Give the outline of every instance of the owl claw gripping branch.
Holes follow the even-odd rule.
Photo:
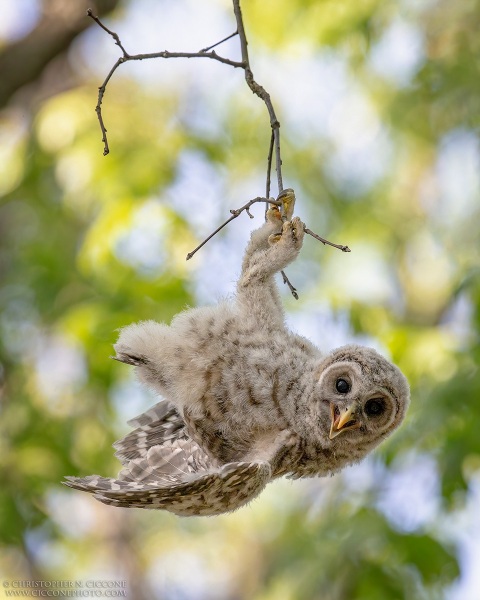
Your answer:
[[[113,445],[123,467],[116,479],[93,476],[67,478],[65,485],[91,493],[96,499],[113,506],[164,509],[180,515],[216,515],[237,509],[257,496],[270,481],[285,475],[296,478],[328,475],[362,459],[401,424],[409,403],[409,385],[399,369],[372,349],[350,344],[325,355],[306,339],[287,330],[274,275],[296,259],[303,243],[304,225],[298,217],[292,218],[295,200],[293,190],[285,190],[279,197],[283,204],[281,212],[274,204],[268,211],[266,223],[252,234],[244,256],[235,301],[184,311],[175,317],[170,326],[152,321],[142,322],[123,328],[115,347],[117,360],[133,366],[140,381],[164,399],[128,424],[135,429]]]

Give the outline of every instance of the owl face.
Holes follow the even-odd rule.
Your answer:
[[[360,365],[353,362],[342,361],[334,364],[327,368],[321,379],[322,393],[322,401],[328,402],[330,418],[329,439],[333,439],[346,432],[360,429],[360,433],[368,435],[376,432],[388,430],[394,421],[397,412],[395,400],[384,386],[371,384],[362,372]]]
[[[317,388],[315,396],[318,403],[317,412],[322,438],[329,441],[331,445],[373,446],[377,444],[399,426],[404,417],[409,401],[409,389],[405,378],[399,369],[372,349],[354,345],[341,348],[335,351],[321,364],[317,373],[318,379]]]

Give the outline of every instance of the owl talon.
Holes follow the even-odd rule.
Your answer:
[[[268,222],[275,224],[280,224],[282,220],[281,214],[279,209],[276,205],[271,205],[267,212],[266,217]]]
[[[299,217],[295,217],[292,221],[292,235],[295,239],[296,243],[302,245],[305,229],[305,227],[303,223],[300,219]]]
[[[302,245],[303,241],[304,233],[304,226],[302,222],[299,217],[295,217],[292,221],[288,221],[283,224],[282,232],[281,237],[282,243],[292,246],[296,249],[300,249]]]
[[[272,246],[276,244],[280,241],[282,237],[282,233],[277,233],[279,234],[271,234],[268,239],[268,242],[270,246]]]
[[[293,188],[287,188],[281,192],[277,198],[282,204],[283,219],[286,221],[291,221],[293,215],[295,203],[295,194]]]
[[[269,245],[272,246],[278,243],[282,243],[288,245],[292,245],[299,250],[303,242],[304,232],[305,227],[299,217],[295,217],[292,221],[287,221],[283,223],[282,232],[275,234],[271,234],[268,239]]]

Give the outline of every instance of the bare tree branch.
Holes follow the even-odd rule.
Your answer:
[[[297,290],[291,283],[283,270],[282,269],[281,274],[283,279],[283,283],[287,285],[289,288],[291,293],[296,300],[300,299],[299,298],[299,294],[298,296]]]
[[[248,52],[248,42],[246,36],[240,4],[240,0],[233,0],[233,8],[237,26],[237,31],[213,45],[203,49],[196,53],[188,53],[163,51],[154,53],[130,55],[123,46],[117,33],[112,31],[104,25],[91,9],[87,9],[87,15],[91,18],[114,39],[115,43],[122,50],[123,56],[119,58],[110,71],[103,83],[99,88],[98,101],[96,107],[96,111],[102,133],[102,140],[104,144],[104,155],[109,154],[107,131],[103,119],[101,107],[107,84],[118,67],[126,62],[137,60],[144,60],[158,58],[208,58],[236,68],[243,68],[245,73],[245,79],[249,87],[266,105],[269,115],[274,140],[278,193],[283,192],[283,183],[281,169],[282,163],[280,149],[280,124],[278,120],[269,94],[255,79],[251,70]],[[238,62],[219,55],[212,49],[235,35],[239,35],[242,61]],[[271,165],[267,173],[267,179],[270,178]]]
[[[255,79],[251,69],[248,52],[248,44],[239,0],[232,0],[237,27],[236,31],[218,42],[195,53],[162,51],[154,53],[130,55],[123,45],[117,33],[106,27],[89,8],[86,14],[93,20],[114,39],[115,43],[122,51],[122,55],[113,66],[99,89],[96,111],[102,133],[102,140],[104,144],[104,155],[109,153],[107,134],[103,119],[101,107],[106,88],[113,75],[119,66],[128,61],[162,58],[208,58],[244,70],[246,83],[254,94],[258,96],[265,104],[270,117],[271,136],[267,161],[266,188],[266,196],[253,199],[240,208],[229,211],[233,215],[221,225],[186,256],[187,261],[213,237],[229,223],[236,218],[244,211],[253,219],[249,209],[254,203],[265,202],[267,211],[269,203],[279,206],[284,211],[282,192],[284,191],[281,169],[282,163],[280,145],[280,124],[278,120],[269,94]],[[212,49],[237,35],[239,36],[242,60],[238,62],[219,55]],[[278,200],[270,199],[271,172],[274,152],[278,187]],[[345,252],[350,252],[348,246],[337,245],[317,235],[306,227],[305,232],[323,243],[339,249]],[[288,285],[293,296],[298,299],[297,291],[282,270],[283,282]]]
[[[186,260],[190,260],[195,253],[201,248],[213,237],[222,229],[229,223],[235,219],[244,211],[246,211],[250,218],[254,218],[254,217],[249,210],[252,205],[259,202],[264,202],[268,204],[274,204],[280,207],[282,203],[276,201],[271,198],[270,199],[263,197],[258,197],[251,200],[239,209],[234,209],[230,210],[232,217],[229,218],[196,247],[193,251],[187,254]]]
[[[272,129],[271,137],[268,155],[267,160],[267,167],[266,190],[266,197],[268,198],[270,195],[271,175],[271,171],[273,154],[274,143],[275,139],[274,130]],[[296,288],[292,285],[289,279],[284,270],[281,270],[281,274],[283,279],[284,284],[287,284],[294,298],[298,301],[299,297]],[[268,203],[265,206],[265,220],[267,219]]]
[[[152,53],[137,54],[133,55],[129,54],[124,47],[117,33],[111,30],[104,25],[97,16],[94,15],[92,9],[87,9],[87,15],[93,20],[113,38],[116,44],[122,51],[123,55],[116,61],[103,83],[99,88],[98,99],[95,110],[97,115],[102,133],[102,139],[104,146],[103,154],[107,155],[109,151],[107,132],[103,119],[101,106],[107,85],[118,67],[127,62],[132,61],[144,60],[162,58],[166,59],[171,58],[208,58],[236,68],[245,68],[244,63],[235,61],[218,55],[212,48],[236,35],[236,33],[231,35],[217,43],[196,53],[188,52],[175,52],[163,51]]]
[[[280,149],[280,124],[277,118],[270,96],[266,90],[255,81],[250,65],[248,53],[248,42],[246,36],[240,4],[240,0],[233,0],[233,4],[234,12],[237,24],[237,29],[240,40],[242,59],[244,66],[246,82],[254,94],[258,95],[264,102],[270,115],[270,123],[274,137],[275,143],[276,169],[279,195],[283,190],[283,185],[281,169],[282,163]]]
[[[116,45],[120,47],[123,53],[124,57],[128,57],[128,54],[122,44],[118,35],[114,32],[105,26],[93,13],[92,9],[88,8],[86,14],[90,17],[103,29],[110,35],[112,36],[114,40]]]
[[[259,202],[264,202],[268,205],[269,204],[278,206],[280,209],[282,206],[282,201],[276,200],[272,198],[262,197],[258,197],[251,200],[239,209],[231,209],[230,211],[233,216],[228,219],[198,245],[193,251],[187,254],[186,260],[190,260],[197,251],[201,248],[220,231],[227,225],[236,218],[244,211],[246,211],[250,218],[254,218],[249,210],[252,205]],[[306,227],[304,229],[305,233],[313,237],[325,245],[327,245],[339,249],[344,252],[352,252],[348,246],[333,243],[321,237]],[[288,278],[283,271],[281,271],[284,282],[287,283],[294,296],[298,300],[298,293],[296,296],[296,290],[289,281]]]
[[[344,252],[351,252],[350,248],[348,246],[335,244],[319,236],[308,228],[305,228],[305,232],[324,244],[339,249]]]
[[[274,142],[275,138],[273,129],[272,131],[268,155],[267,160],[267,166],[266,189],[266,198],[270,197],[271,177],[271,171],[273,154]],[[267,212],[268,207],[266,207]]]

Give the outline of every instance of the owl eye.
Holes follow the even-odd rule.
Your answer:
[[[344,394],[348,393],[350,389],[350,387],[349,383],[345,380],[341,378],[338,378],[336,382],[336,389],[339,393]]]
[[[385,402],[380,398],[376,398],[368,401],[365,405],[365,413],[369,416],[376,417],[382,415],[385,409]]]

